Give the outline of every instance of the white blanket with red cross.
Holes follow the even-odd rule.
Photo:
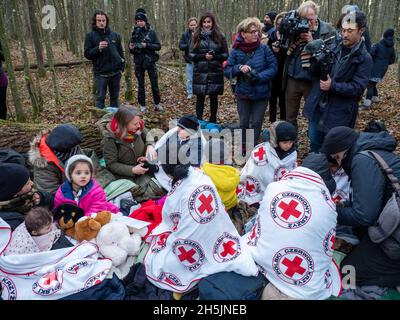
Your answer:
[[[170,192],[164,205],[162,215],[163,221],[152,233],[148,238],[150,246],[144,261],[148,279],[155,285],[160,288],[177,292],[185,292],[191,289],[200,279],[215,273],[232,271],[247,276],[254,276],[258,274],[258,269],[245,242],[240,236],[230,219],[211,179],[199,169],[191,168],[188,178],[178,182]]]
[[[287,173],[293,170],[297,165],[297,152],[294,152],[282,160],[278,156],[274,148],[273,149],[268,141],[254,148],[251,155],[241,173],[241,180],[237,190],[239,199],[249,204],[250,205],[261,202],[265,191],[268,185],[273,182],[278,181]]]
[[[279,182],[270,184],[261,203],[257,222],[251,231],[243,237],[248,241],[254,259],[271,283],[282,292],[292,298],[310,300],[320,300],[339,295],[341,290],[341,278],[339,270],[333,259],[337,217],[336,209],[329,192],[319,175],[308,169],[300,167],[285,175]]]
[[[343,168],[340,168],[336,173],[332,175],[336,183],[336,189],[332,198],[334,202],[345,202],[350,200],[351,189],[350,182],[348,175],[346,173]]]
[[[0,283],[2,288],[1,295],[2,299],[7,300],[54,300],[63,298],[87,289],[102,282],[108,274],[112,264],[111,260],[106,259],[98,260],[98,248],[94,243],[87,242],[75,247],[26,255],[0,256]],[[0,251],[6,247],[10,237],[10,233],[7,224],[2,224],[0,218]]]

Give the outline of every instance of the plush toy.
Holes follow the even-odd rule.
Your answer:
[[[111,213],[107,211],[103,211],[98,213],[94,218],[90,217],[84,217],[79,220],[75,225],[75,239],[80,242],[85,241],[83,240],[89,241],[95,239],[101,227],[109,223],[111,219]]]
[[[140,235],[136,234],[130,234],[128,226],[123,223],[119,222],[115,222],[111,221],[110,223],[102,227],[97,235],[96,242],[99,248],[100,253],[106,258],[111,259],[113,266],[117,267],[123,264],[127,260],[128,256],[134,256],[138,254],[140,250],[141,244],[141,239]]]
[[[59,206],[54,210],[54,220],[57,221],[60,228],[64,231],[66,235],[72,238],[75,238],[75,225],[78,221],[80,219],[84,217],[84,211],[79,207],[73,204],[66,203]]]

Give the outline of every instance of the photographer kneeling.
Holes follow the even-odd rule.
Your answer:
[[[301,98],[306,99],[311,91],[312,83],[312,79],[310,71],[302,67],[302,53],[305,46],[308,43],[316,39],[326,40],[336,35],[334,27],[327,23],[322,21],[318,18],[319,8],[313,1],[306,1],[298,8],[297,12],[293,11],[288,13],[288,18],[283,18],[279,30],[283,38],[282,43],[288,42],[288,50],[284,74],[284,79],[287,79],[286,86],[286,102],[287,120],[297,127],[297,118],[299,113]]]
[[[363,35],[367,22],[365,14],[361,12],[355,12],[343,17],[341,31],[343,39],[339,45],[330,50],[325,44],[311,43],[306,50],[311,54],[312,73],[317,77],[314,81],[312,91],[305,103],[304,114],[309,120],[309,137],[312,152],[319,152],[327,132],[334,127],[342,126],[354,128],[358,114],[358,103],[367,87],[373,63],[370,55],[367,51]]]
[[[156,65],[155,63],[159,60],[159,56],[157,52],[161,49],[161,45],[155,30],[149,25],[145,9],[137,9],[135,17],[136,25],[132,33],[132,37],[129,45],[130,53],[134,55],[135,70],[135,74],[138,80],[138,101],[142,112],[146,112],[145,85],[145,71],[147,70],[150,79],[153,96],[155,107],[155,111],[163,111],[163,108],[160,104],[160,93],[158,83],[158,75]]]

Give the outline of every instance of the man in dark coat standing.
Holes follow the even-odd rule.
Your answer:
[[[388,69],[389,65],[394,64],[396,60],[396,54],[394,46],[394,29],[389,29],[384,32],[383,38],[376,44],[372,47],[371,54],[374,63],[368,87],[367,97],[364,101],[363,105],[364,109],[369,109],[372,103],[379,103],[380,99],[377,88],[377,84],[381,82],[386,74]]]
[[[395,287],[400,285],[400,262],[389,258],[378,245],[372,242],[367,232],[369,227],[375,226],[380,214],[393,193],[393,188],[379,164],[373,157],[361,152],[371,150],[379,154],[392,169],[395,176],[400,179],[400,156],[393,153],[397,146],[396,140],[386,131],[375,133],[369,133],[363,132],[359,134],[351,128],[345,127],[337,127],[329,131],[324,141],[323,150],[326,155],[344,169],[350,180],[352,188],[352,197],[351,201],[337,205],[338,225],[352,227],[353,233],[359,237],[361,242],[351,254],[342,262],[342,266],[350,265],[356,267],[357,285],[366,286]]]
[[[304,113],[305,117],[309,119],[309,137],[312,152],[319,152],[325,136],[328,131],[333,128],[338,126],[355,127],[358,114],[358,104],[367,86],[372,67],[372,58],[366,49],[363,34],[367,21],[365,14],[361,12],[356,12],[345,16],[342,21],[342,34],[343,38],[340,44],[332,49],[334,55],[332,64],[326,81],[321,80],[321,68],[312,66],[314,78],[311,92],[305,102]]]
[[[145,10],[141,8],[136,10],[135,19],[136,24],[132,33],[132,37],[129,45],[130,53],[134,56],[135,74],[138,80],[138,100],[142,113],[146,112],[145,80],[145,72],[147,71],[150,79],[154,103],[155,107],[155,111],[162,111],[164,110],[160,103],[161,99],[160,96],[160,92],[158,84],[158,77],[157,68],[155,63],[159,60],[159,54],[157,53],[161,48],[161,44],[155,31],[148,22],[148,18]]]
[[[119,108],[119,102],[120,82],[125,63],[124,53],[122,48],[120,35],[109,28],[109,19],[105,11],[97,10],[93,16],[92,25],[93,30],[86,35],[84,46],[84,56],[93,62],[93,71],[95,76],[96,88],[96,106],[101,109],[105,109],[105,98],[108,86],[109,91],[111,108]]]

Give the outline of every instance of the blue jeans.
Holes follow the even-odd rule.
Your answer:
[[[191,96],[193,95],[193,78],[194,64],[191,64],[187,63],[186,66],[186,71],[187,89],[187,94]]]
[[[123,74],[119,73],[114,76],[110,77],[106,77],[98,75],[95,76],[96,88],[96,107],[103,109],[105,108],[105,99],[107,90],[107,86],[109,90],[110,102],[110,106],[115,108],[119,108],[119,103],[120,81]]]
[[[310,146],[311,152],[318,153],[320,152],[325,136],[325,133],[319,130],[318,127],[320,121],[321,115],[319,108],[314,111],[313,118],[309,121],[309,125],[308,134],[310,142]]]

